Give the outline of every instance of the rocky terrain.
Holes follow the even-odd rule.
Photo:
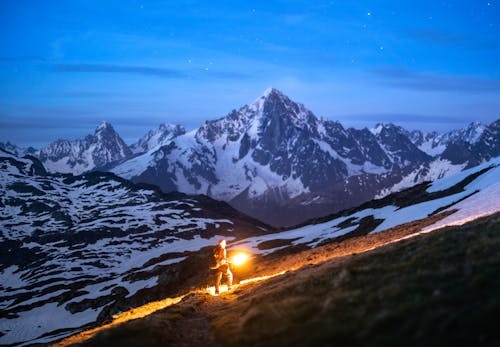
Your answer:
[[[286,230],[274,230],[238,214],[227,205],[210,200],[179,195],[174,199],[152,188],[131,184],[111,174],[96,173],[80,176],[46,174],[34,158],[19,158],[7,153],[2,153],[2,182],[9,193],[2,200],[2,230],[7,230],[2,237],[1,299],[0,344],[46,343],[110,321],[113,315],[150,302],[202,290],[214,280],[208,269],[211,261],[211,248],[223,234],[230,243],[230,256],[236,249],[252,255],[252,264],[246,269],[235,269],[236,281],[298,269],[308,262],[319,263],[332,257],[364,252],[388,243],[451,225],[459,225],[484,216],[490,216],[500,211],[500,163],[497,159],[435,182],[421,184],[378,200]],[[59,210],[79,209],[62,221],[50,212],[37,212],[29,208],[42,199],[48,207],[60,200]],[[85,204],[86,193],[97,198],[91,206]],[[37,231],[37,223],[45,220],[45,228]],[[229,216],[224,218],[220,211],[224,206]],[[86,214],[96,214],[89,220]],[[58,198],[50,201],[53,193]],[[99,176],[97,183],[91,179]]]
[[[189,194],[203,194],[227,202],[244,213],[276,226],[288,226],[361,204],[376,197],[381,197],[422,182],[435,180],[485,162],[500,155],[500,120],[488,125],[473,122],[468,127],[441,134],[435,132],[409,131],[393,124],[378,124],[372,129],[344,128],[340,123],[317,117],[303,105],[295,102],[276,89],[270,88],[253,102],[219,119],[208,121],[197,129],[187,132],[182,126],[163,124],[148,133],[128,147],[110,125],[104,121],[93,134],[76,141],[60,140],[40,150],[18,148],[10,143],[0,145],[13,152],[38,156],[48,171],[79,174],[90,171],[111,171],[136,183],[147,183],[157,185],[165,192],[178,191]]]

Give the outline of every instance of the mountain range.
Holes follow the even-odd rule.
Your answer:
[[[95,170],[110,171],[133,182],[155,184],[164,192],[178,191],[188,194],[202,194],[228,203],[242,212],[275,226],[287,226],[347,208],[413,185],[445,176],[479,164],[500,155],[499,137],[500,119],[487,126],[479,123],[471,123],[468,127],[443,134],[408,131],[393,124],[378,124],[372,129],[345,128],[338,122],[318,118],[302,104],[294,102],[278,90],[271,88],[253,102],[219,119],[207,122],[197,129],[187,132],[182,126],[163,124],[130,146],[126,145],[110,124],[105,122],[83,140],[70,141],[60,140],[32,154],[37,156],[49,172],[80,173]]]
[[[408,131],[393,124],[378,124],[372,129],[346,129],[340,123],[318,118],[313,113],[275,89],[269,89],[254,102],[189,132],[177,125],[162,125],[131,145],[127,145],[109,123],[103,122],[92,135],[76,141],[59,140],[42,149],[20,148],[10,143],[0,144],[0,290],[0,345],[47,344],[110,321],[117,315],[153,302],[203,292],[205,302],[208,283],[214,281],[208,268],[212,258],[212,248],[220,238],[228,239],[230,251],[244,250],[253,257],[251,275],[258,279],[275,270],[280,273],[327,259],[332,254],[349,255],[449,226],[460,225],[484,216],[497,216],[486,220],[490,229],[496,230],[500,208],[499,120],[489,125],[474,123],[465,128],[443,134]],[[246,273],[234,271],[241,281]],[[329,283],[320,290],[332,292]],[[277,228],[268,224],[294,226]],[[412,272],[419,269],[410,262]],[[390,264],[395,260],[385,257]]]
[[[225,237],[233,249],[243,249],[253,255],[256,272],[259,262],[330,244],[335,249],[342,248],[350,239],[351,245],[365,244],[367,248],[446,226],[459,224],[500,211],[500,183],[498,179],[500,162],[498,158],[431,183],[422,183],[380,199],[285,230],[277,230],[241,214],[228,205],[205,196],[189,196],[179,193],[165,194],[154,186],[132,183],[112,173],[92,172],[77,176],[48,173],[38,159],[29,155],[22,158],[0,149],[0,186],[4,194],[0,196],[0,225],[2,232],[0,244],[0,344],[45,344],[111,320],[114,315],[149,302],[187,293],[198,288],[204,288],[211,275],[207,272],[211,257],[211,250],[219,238]],[[259,271],[270,271],[264,262]]]

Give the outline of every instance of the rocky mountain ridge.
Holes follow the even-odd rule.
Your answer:
[[[93,135],[87,135],[84,139],[80,139],[72,141],[66,140],[57,140],[39,151],[37,155],[49,172],[58,173],[68,173],[79,174],[90,171],[96,168],[102,168],[109,166],[128,158],[132,156],[132,151],[125,143],[114,129],[110,123],[102,122],[96,129]]]
[[[162,190],[206,194],[216,199],[226,201],[248,214],[275,225],[290,225],[333,210],[341,210],[371,199],[425,180],[430,180],[456,172],[498,156],[500,147],[494,138],[498,135],[497,122],[487,127],[480,124],[472,124],[466,129],[454,132],[440,138],[439,146],[446,146],[441,155],[435,155],[436,148],[422,143],[416,133],[411,134],[402,128],[392,124],[379,124],[373,129],[345,129],[340,123],[318,118],[302,104],[295,103],[278,90],[270,88],[259,98],[222,118],[207,122],[198,129],[174,138],[169,144],[142,154],[112,169],[116,174],[137,182],[146,182],[159,185]],[[454,145],[474,138],[473,148],[460,159],[454,157]],[[488,140],[488,133],[493,140],[489,146],[483,146]],[[420,139],[429,136],[421,133]]]
[[[163,124],[127,148],[115,132],[106,137],[107,141],[94,141],[96,135],[88,136],[89,141],[59,141],[40,151],[38,155],[49,171],[80,173],[87,170],[109,170],[134,182],[158,185],[164,192],[178,191],[190,194],[204,194],[218,200],[226,201],[243,212],[277,226],[290,225],[337,210],[341,210],[421,182],[446,176],[497,157],[500,153],[499,120],[487,126],[473,122],[466,128],[443,134],[408,131],[393,124],[378,124],[372,129],[344,128],[340,123],[317,117],[303,105],[295,102],[276,89],[270,88],[253,102],[217,120],[208,121],[199,128],[189,132],[180,126]]]

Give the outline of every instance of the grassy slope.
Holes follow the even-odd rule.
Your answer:
[[[500,213],[459,227],[449,228],[378,248],[368,252],[335,258],[304,267],[263,282],[242,285],[234,291],[215,298],[203,293],[189,295],[182,302],[144,318],[129,322],[101,333],[84,344],[90,346],[267,346],[448,346],[500,345],[500,335],[497,331],[500,313]],[[326,245],[319,249],[307,251],[273,260],[277,270],[287,265],[294,265],[294,259],[322,258],[318,252],[338,252],[339,245]],[[271,261],[266,267],[273,270]],[[345,255],[345,250],[340,249],[340,255]]]
[[[250,293],[243,295],[214,316],[213,323],[218,340],[225,346],[366,346],[403,346],[496,345],[500,342],[498,323],[500,319],[500,213],[493,217],[482,219],[458,228],[451,228],[394,244],[363,254],[302,269],[283,278],[277,278],[252,289]]]

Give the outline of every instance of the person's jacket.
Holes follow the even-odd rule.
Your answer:
[[[214,253],[216,261],[216,266],[219,267],[225,264],[227,264],[227,256],[226,249],[219,246],[218,245]]]

